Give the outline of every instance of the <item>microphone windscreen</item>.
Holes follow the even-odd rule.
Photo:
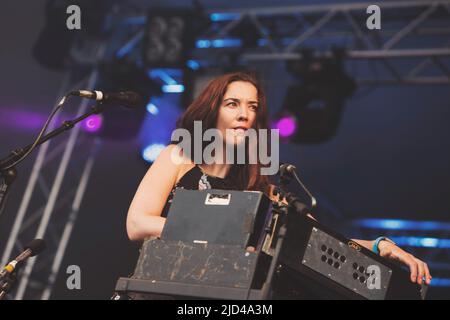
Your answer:
[[[128,106],[134,108],[138,108],[143,106],[143,100],[141,96],[137,93],[132,91],[127,91],[123,93],[129,102],[128,101]]]
[[[42,239],[34,239],[24,248],[29,249],[32,251],[31,256],[34,256],[38,254],[44,250],[46,246],[45,243],[46,242]]]
[[[296,168],[295,166],[287,163],[283,163],[280,165],[279,172],[282,175],[289,174],[293,174],[294,171],[295,173]]]

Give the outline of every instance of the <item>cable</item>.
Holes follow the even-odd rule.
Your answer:
[[[295,170],[293,170],[292,173],[295,178],[297,181],[302,187],[311,199],[311,207],[314,208],[317,204],[317,202],[315,198],[304,185],[299,178]]]
[[[53,110],[48,118],[45,123],[39,134],[32,145],[27,152],[23,155],[17,160],[11,164],[3,168],[0,168],[3,172],[15,166],[21,162],[35,149],[48,127],[51,121],[55,115],[62,107],[66,101],[68,99],[69,95],[65,95],[60,101]]]

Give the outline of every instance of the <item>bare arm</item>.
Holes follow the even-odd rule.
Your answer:
[[[424,281],[428,285],[430,284],[432,277],[429,269],[426,263],[405,251],[396,245],[388,241],[381,241],[378,246],[380,256],[386,258],[398,261],[409,267],[410,271],[410,277],[412,282],[416,282],[421,285]],[[375,241],[361,240],[355,240],[354,241],[365,247],[371,251]]]
[[[160,154],[149,169],[140,184],[129,208],[127,218],[126,225],[128,236],[131,240],[138,241],[153,236],[160,237],[166,219],[160,216],[170,192],[176,182],[180,168],[180,164],[176,164],[172,158],[172,151],[177,147],[173,145],[168,145]]]
[[[373,240],[367,240],[355,239],[351,239],[360,245],[371,251],[372,251],[373,245],[375,241]]]

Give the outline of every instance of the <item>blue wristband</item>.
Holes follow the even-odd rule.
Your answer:
[[[388,239],[386,237],[382,236],[383,237],[378,237],[374,242],[372,249],[372,250],[375,254],[379,255],[380,251],[379,253],[379,248],[378,248],[380,241]]]

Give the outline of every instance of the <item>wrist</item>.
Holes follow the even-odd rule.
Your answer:
[[[377,254],[380,254],[380,247],[385,244],[388,243],[394,244],[395,246],[395,242],[394,242],[390,239],[386,237],[382,236],[373,241],[372,251]]]

